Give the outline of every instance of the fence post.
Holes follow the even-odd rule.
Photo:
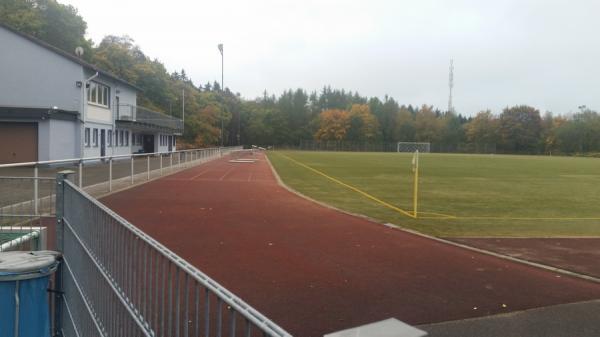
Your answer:
[[[81,160],[79,161],[79,165],[78,169],[79,171],[78,184],[79,188],[82,188],[82,184],[83,170],[83,160]]]
[[[111,156],[109,159],[109,192],[113,191],[112,190],[112,167],[113,159]]]
[[[147,180],[150,180],[150,155],[148,155],[147,158]]]
[[[171,151],[170,156],[170,157],[169,161],[170,159],[169,171],[171,171],[172,173],[173,169],[173,154]]]
[[[34,214],[38,216],[39,198],[39,172],[37,164],[34,167]]]
[[[57,173],[56,180],[55,203],[56,226],[55,230],[56,234],[56,250],[62,254],[64,251],[64,206],[65,202],[64,193],[64,185],[69,176],[76,172],[70,170],[66,170]],[[55,293],[55,297],[54,328],[54,332],[53,336],[62,337],[62,282],[63,276],[62,278],[63,269],[61,262],[55,276],[55,289],[59,291]]]
[[[131,183],[133,186],[134,182],[134,157],[135,156],[131,155],[131,164],[130,162],[131,170]]]
[[[57,172],[56,181],[55,212],[57,224],[56,227],[56,247],[58,251],[62,252],[64,248],[63,241],[64,225],[63,221],[64,211],[64,184],[65,180],[68,180],[69,176],[75,173],[74,171],[68,170]]]
[[[160,155],[159,153],[159,158],[160,172],[161,177],[163,174],[163,157],[162,153]]]

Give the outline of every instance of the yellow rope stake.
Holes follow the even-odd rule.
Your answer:
[[[413,156],[413,160],[412,165],[413,163],[414,181],[413,202],[413,215],[415,219],[418,217],[418,194],[419,172],[419,152],[420,151],[416,150]]]
[[[356,192],[391,209],[403,214],[414,219],[416,217],[408,211],[405,211],[399,208],[377,198],[353,186],[347,184],[341,181],[322,172],[300,162],[295,160],[287,155],[279,154],[282,156],[298,165],[310,170],[326,178],[335,182]]]

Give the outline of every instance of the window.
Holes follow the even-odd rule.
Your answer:
[[[120,140],[119,141],[119,145],[122,146],[124,145],[124,131],[122,130],[119,131],[119,136]]]
[[[125,146],[129,146],[129,131],[125,131]]]
[[[90,145],[90,128],[85,128],[84,139],[84,145],[87,147],[91,146]]]
[[[112,147],[112,130],[108,130],[107,133],[107,145],[110,147]]]
[[[93,130],[93,135],[92,142],[94,147],[97,147],[98,145],[98,130],[99,129],[95,128]]]
[[[87,98],[89,103],[90,103],[107,107],[109,106],[109,95],[110,91],[108,86],[95,82],[90,82],[89,86],[87,90]]]

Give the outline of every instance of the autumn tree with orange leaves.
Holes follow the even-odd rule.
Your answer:
[[[319,118],[319,128],[315,135],[316,140],[326,141],[331,140],[339,141],[344,140],[350,127],[350,115],[348,111],[337,109],[329,109],[320,113]]]

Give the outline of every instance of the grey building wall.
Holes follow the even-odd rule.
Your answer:
[[[55,119],[50,119],[49,128],[50,132],[49,145],[49,158],[58,159],[66,159],[79,157],[79,152],[77,151],[79,147],[76,143],[79,138],[79,122],[68,121]]]
[[[81,111],[82,90],[76,87],[76,81],[83,81],[83,70],[82,66],[36,44],[1,27],[0,28],[0,105],[7,106],[34,107],[51,107],[55,106],[61,109],[75,111]]]
[[[41,161],[76,158],[80,157],[79,152],[79,147],[77,143],[79,135],[79,122],[61,120],[57,119],[47,119],[38,122],[38,160]]]
[[[50,158],[50,120],[46,119],[38,122],[38,161],[43,161],[59,159],[67,159],[65,158]]]

